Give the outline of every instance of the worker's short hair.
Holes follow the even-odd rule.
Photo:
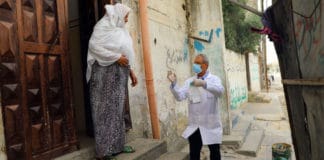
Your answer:
[[[206,54],[198,54],[197,57],[199,56],[203,58],[203,63],[209,65],[209,60]]]

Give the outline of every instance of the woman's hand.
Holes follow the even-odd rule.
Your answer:
[[[131,82],[132,87],[135,87],[137,84],[138,83],[137,78],[135,74],[131,68],[130,72],[130,76],[132,83]]]
[[[126,56],[124,55],[123,54],[117,62],[119,65],[124,66],[128,66],[129,61],[128,60]]]

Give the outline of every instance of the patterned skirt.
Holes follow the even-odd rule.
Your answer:
[[[95,137],[96,147],[96,153],[97,157],[109,156],[113,154],[118,153],[122,151],[125,143],[125,135],[126,129],[131,129],[131,122],[129,109],[128,92],[128,79],[130,72],[129,68],[125,67],[122,67],[116,63],[109,66],[100,66],[96,61],[92,67],[93,67],[91,76],[89,84],[90,86],[90,100],[92,111],[92,115],[94,126]]]

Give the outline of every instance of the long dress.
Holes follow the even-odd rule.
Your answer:
[[[125,135],[126,129],[131,129],[131,123],[129,111],[128,90],[128,78],[131,70],[127,67],[123,67],[116,63],[108,66],[101,66],[96,61],[93,65],[93,69],[89,83],[90,87],[90,101],[92,109],[92,114],[93,118],[95,135],[96,147],[96,154],[98,157],[109,156],[116,153],[120,153],[123,149],[125,142]]]

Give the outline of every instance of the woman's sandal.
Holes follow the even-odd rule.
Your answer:
[[[123,153],[134,153],[135,151],[135,149],[130,146],[124,146]]]

